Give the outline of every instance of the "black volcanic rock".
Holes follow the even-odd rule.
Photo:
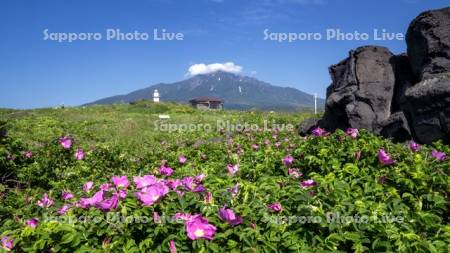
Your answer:
[[[405,54],[401,54],[399,55],[394,55],[390,61],[394,64],[395,70],[395,85],[393,102],[392,107],[392,111],[396,111],[403,110],[407,104],[407,100],[405,96],[405,91],[419,81],[415,77],[412,71],[410,64],[409,57]]]
[[[395,83],[395,78],[394,67],[391,62],[392,54],[386,47],[366,46],[350,51],[349,57],[337,64],[330,67],[329,71],[333,81],[327,93],[325,112],[321,125],[329,130],[348,127],[357,128],[363,128],[372,131],[378,131],[381,122],[388,119],[391,113],[391,103],[393,95]]]
[[[331,131],[339,128],[344,129],[348,127],[363,128],[397,141],[405,141],[412,137],[422,143],[431,143],[438,140],[450,143],[450,8],[424,12],[411,22],[407,32],[407,54],[392,55],[387,48],[371,46],[361,47],[351,51],[349,57],[338,64],[330,67],[330,72],[333,82],[327,90],[325,114],[319,125]]]
[[[450,8],[442,9],[424,12],[412,21],[408,29],[406,38],[408,49],[408,54],[414,75],[419,78],[419,82],[406,89],[404,96],[407,103],[406,108],[404,108],[405,113],[410,116],[410,124],[415,136],[420,142],[429,143],[441,139],[450,143]]]
[[[138,90],[125,95],[111,97],[99,100],[88,104],[108,104],[124,102],[127,103],[142,99],[151,99],[155,88],[159,91],[162,101],[171,101],[185,103],[194,98],[204,96],[216,97],[225,101],[224,107],[228,109],[247,109],[256,108],[264,110],[269,110],[292,111],[301,108],[312,108],[314,105],[314,97],[311,95],[293,88],[274,86],[268,83],[250,77],[223,72],[215,72],[215,73],[203,75],[197,75],[185,80],[169,84],[157,84],[144,89]],[[323,99],[319,99],[318,104],[321,108],[324,103]]]
[[[421,80],[432,77],[436,74],[448,72],[450,68],[450,7],[443,9],[428,11],[422,13],[411,22],[406,35],[407,49],[413,71],[417,78]]]
[[[405,94],[408,106],[405,110],[410,116],[411,118],[410,124],[417,140],[423,143],[429,143],[441,139],[447,142],[450,142],[450,72],[444,76],[423,80],[407,90]]]
[[[392,139],[396,141],[401,141],[401,142],[412,139],[411,138],[411,131],[409,127],[408,121],[402,111],[398,111],[400,112],[393,113],[387,120],[381,122],[380,125],[380,134],[385,137],[388,138]]]

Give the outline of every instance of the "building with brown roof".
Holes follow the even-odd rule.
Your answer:
[[[223,107],[224,101],[218,98],[203,96],[204,97],[200,97],[193,99],[192,99],[189,101],[191,105],[195,108],[200,109],[223,109]]]

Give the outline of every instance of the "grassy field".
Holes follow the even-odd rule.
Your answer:
[[[292,124],[295,128],[302,119],[313,116],[307,113],[276,113],[256,111],[245,112],[237,111],[212,111],[196,110],[186,105],[171,103],[155,103],[142,101],[134,105],[120,104],[109,106],[99,106],[64,108],[51,108],[21,111],[4,109],[0,110],[0,120],[6,122],[11,137],[19,139],[29,144],[35,145],[52,140],[57,136],[63,136],[70,132],[80,143],[95,145],[101,143],[115,145],[126,146],[128,150],[139,152],[149,144],[169,138],[168,136],[176,136],[180,138],[191,138],[190,133],[195,132],[197,137],[213,137],[218,135],[219,126],[224,122],[237,125],[247,123],[264,127],[264,120],[270,126],[274,124]],[[159,120],[159,114],[170,115],[170,120]],[[199,124],[211,126],[210,128],[204,127]],[[171,131],[168,125],[172,125]],[[187,130],[186,126],[192,128]],[[193,128],[194,123],[197,127]]]
[[[450,153],[450,147],[439,142],[422,146],[415,143],[394,143],[363,130],[352,129],[330,133],[318,130],[310,136],[300,137],[294,128],[300,121],[313,115],[298,113],[246,112],[228,111],[199,111],[184,105],[165,103],[156,104],[144,101],[133,105],[121,105],[29,110],[0,110],[0,213],[1,252],[212,252],[450,252],[450,164],[446,155]],[[159,114],[171,115],[169,120],[159,120]]]

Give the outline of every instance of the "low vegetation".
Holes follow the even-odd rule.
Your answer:
[[[16,111],[12,110],[0,111],[2,133],[0,141],[0,219],[1,251],[25,252],[390,252],[448,252],[450,243],[450,180],[449,147],[439,143],[429,146],[407,143],[396,144],[362,130],[352,129],[330,133],[316,128],[310,136],[300,138],[291,127],[309,115],[262,112],[199,111],[177,104],[141,102],[133,105],[122,105]],[[171,119],[160,121],[157,114],[169,114]]]

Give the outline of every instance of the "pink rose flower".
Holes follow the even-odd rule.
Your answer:
[[[219,209],[219,218],[226,222],[232,226],[238,225],[242,223],[243,220],[242,217],[238,216],[237,217],[232,209],[228,209],[225,207],[223,207]]]
[[[178,158],[180,164],[184,164],[186,161],[187,160],[185,156],[184,155],[180,155]]]
[[[26,221],[26,225],[29,227],[34,228],[36,228],[39,222],[39,219],[37,218],[33,218],[29,219]]]
[[[395,163],[395,162],[390,156],[384,149],[380,149],[378,153],[378,159],[381,164],[386,165],[391,165]]]
[[[37,205],[43,208],[47,208],[53,205],[54,201],[53,200],[49,198],[47,193],[46,192],[41,200],[38,200]]]
[[[239,166],[238,164],[234,165],[232,164],[228,164],[227,167],[228,171],[231,175],[235,175],[238,171],[239,170]]]
[[[196,216],[192,216],[189,220],[185,222],[185,226],[187,234],[188,237],[192,240],[203,239],[212,240],[216,231],[216,227],[208,223],[208,220],[200,215],[194,215]]]
[[[317,182],[313,181],[315,180],[310,179],[308,180],[302,181],[300,184],[302,189],[311,188],[309,187],[317,186]]]
[[[111,179],[111,180],[116,187],[117,188],[127,188],[129,186],[129,182],[127,176],[113,176]]]
[[[273,203],[272,203],[267,206],[268,208],[269,209],[275,212],[281,212],[282,210],[282,208],[281,203],[277,202]]]
[[[86,182],[83,186],[83,191],[85,192],[89,192],[93,187],[94,183],[91,181]]]
[[[354,138],[358,138],[356,137],[360,134],[359,133],[358,129],[354,128],[349,128],[346,130],[346,134],[351,137]]]
[[[60,145],[65,149],[70,149],[72,145],[72,139],[70,137],[66,136],[62,137],[59,140]]]
[[[84,158],[85,154],[83,150],[82,149],[78,149],[75,153],[75,158],[78,160],[82,160]]]
[[[294,160],[294,158],[290,155],[288,155],[283,158],[283,162],[285,166],[289,166],[292,165],[292,164]]]
[[[440,152],[436,150],[432,150],[432,153],[431,153],[434,158],[439,161],[442,161],[446,159],[446,154],[444,152]]]

